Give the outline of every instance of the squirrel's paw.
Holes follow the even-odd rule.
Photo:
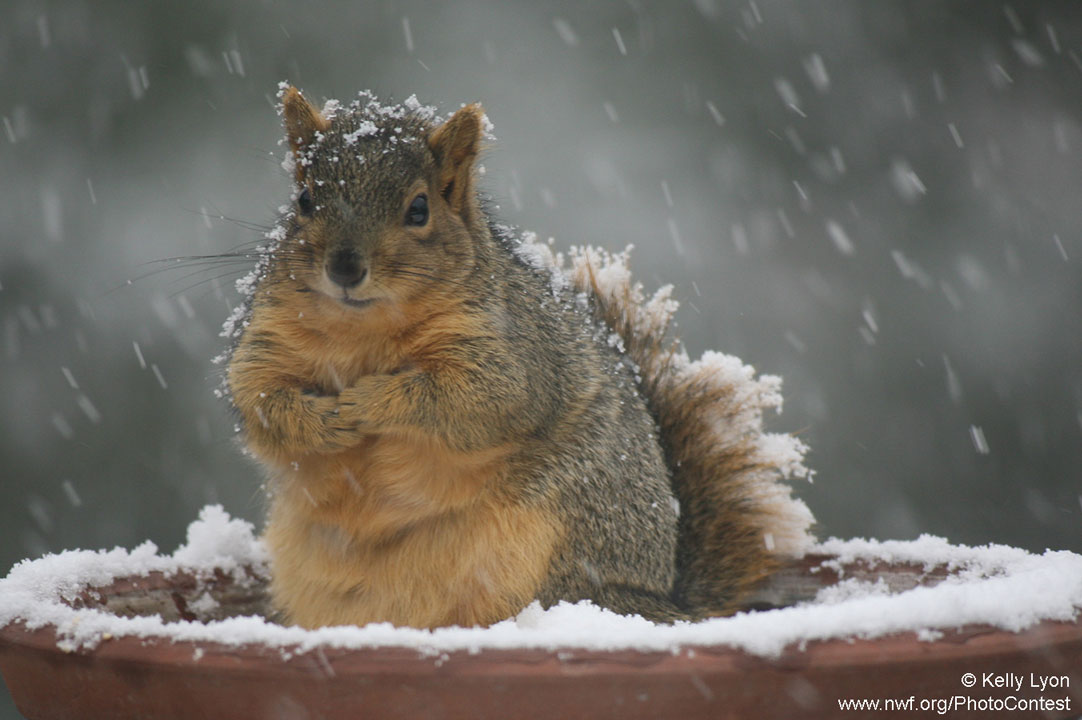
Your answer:
[[[378,408],[387,406],[388,392],[387,382],[390,376],[377,376],[362,377],[352,386],[343,389],[338,395],[336,399],[339,415],[345,422],[355,426],[360,430],[367,428],[374,429]]]
[[[335,452],[355,446],[359,443],[362,433],[359,423],[343,415],[337,396],[321,396],[304,393],[302,398],[308,417],[312,419],[312,450],[316,452]]]

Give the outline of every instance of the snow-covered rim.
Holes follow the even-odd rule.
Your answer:
[[[1074,621],[1082,608],[1082,556],[1067,551],[1047,551],[1039,556],[1008,546],[958,547],[930,535],[914,541],[827,540],[810,551],[836,556],[841,564],[861,560],[948,567],[954,574],[938,585],[891,594],[885,585],[849,580],[821,591],[816,601],[789,608],[736,615],[693,624],[657,625],[638,617],[621,616],[588,603],[562,604],[546,610],[532,604],[516,617],[485,628],[450,628],[428,631],[379,624],[306,630],[274,624],[258,617],[238,617],[212,622],[164,622],[158,616],[125,618],[95,609],[75,609],[66,604],[87,588],[106,585],[121,577],[145,575],[155,571],[169,575],[184,571],[209,578],[217,568],[244,581],[246,565],[265,572],[269,559],[250,522],[231,518],[219,505],[206,506],[188,529],[187,542],[170,555],[161,555],[149,540],[132,550],[89,551],[75,550],[18,563],[0,584],[0,627],[20,620],[30,629],[55,626],[61,650],[92,648],[105,638],[128,636],[229,645],[261,644],[295,653],[324,648],[407,647],[426,653],[513,648],[668,651],[690,646],[725,645],[763,656],[775,656],[788,646],[835,638],[872,638],[909,630],[932,642],[942,631],[982,623],[1017,632],[1044,620]]]

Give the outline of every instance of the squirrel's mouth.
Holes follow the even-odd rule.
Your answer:
[[[360,308],[366,307],[373,303],[375,299],[374,298],[362,299],[357,299],[346,296],[343,296],[338,299],[343,303],[351,307]]]

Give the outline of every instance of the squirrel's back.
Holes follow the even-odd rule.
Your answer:
[[[545,605],[588,598],[617,611],[668,621],[726,612],[771,568],[775,551],[789,551],[804,538],[810,516],[777,479],[802,470],[799,441],[761,433],[761,408],[775,403],[774,380],[754,381],[744,366],[716,362],[694,365],[664,339],[672,309],[662,296],[647,304],[622,269],[621,258],[582,250],[563,271],[546,250],[494,224],[477,199],[474,171],[485,119],[477,106],[465,107],[441,125],[414,101],[388,109],[369,96],[347,108],[331,102],[321,113],[291,88],[283,90],[283,111],[297,182],[294,203],[261,267],[245,314],[239,316],[226,379],[249,449],[268,469],[272,490],[266,537],[274,562],[273,599],[288,620],[308,626],[381,620],[416,626],[487,624],[512,615],[536,597]]]

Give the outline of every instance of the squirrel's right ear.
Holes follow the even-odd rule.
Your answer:
[[[304,180],[305,166],[300,162],[302,151],[313,143],[317,132],[324,132],[330,128],[330,122],[294,87],[290,86],[281,94],[283,120],[288,141],[294,156],[295,178],[299,183]]]
[[[428,139],[428,144],[437,162],[439,187],[440,193],[456,212],[462,213],[464,217],[470,214],[473,186],[473,166],[481,146],[484,114],[480,105],[475,103],[462,108],[444,123],[433,131]]]

